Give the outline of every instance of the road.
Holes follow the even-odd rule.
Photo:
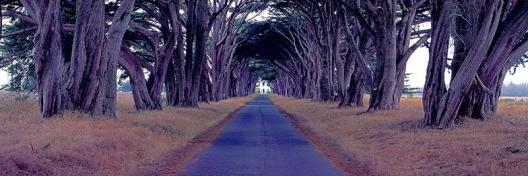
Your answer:
[[[283,176],[326,176],[341,175],[340,171],[327,159],[318,152],[311,143],[309,143],[302,133],[291,124],[271,101],[267,96],[263,95],[257,97],[244,107],[233,121],[227,125],[210,147],[203,150],[187,165],[185,170],[179,175],[186,176],[227,176],[250,175]]]

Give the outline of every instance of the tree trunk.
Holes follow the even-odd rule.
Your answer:
[[[161,54],[158,54],[159,58],[156,60],[155,64],[154,71],[151,75],[149,82],[151,83],[149,87],[150,95],[156,104],[155,109],[162,110],[161,98],[161,94],[163,90],[163,86],[167,78],[168,68],[172,61],[176,48],[176,46],[181,34],[181,25],[179,19],[179,2],[168,2],[168,9],[161,11],[168,14],[168,21],[169,25],[165,25],[166,30],[164,31],[164,35],[167,35],[163,49]],[[169,91],[166,91],[168,97],[174,95],[169,95]],[[156,49],[152,52],[158,52]],[[171,30],[167,29],[171,26]],[[166,90],[170,89],[167,86]],[[158,45],[155,42],[154,45]],[[172,100],[175,97],[171,97]]]
[[[186,74],[186,86],[184,90],[184,98],[182,106],[189,107],[198,107],[198,102],[200,86],[200,82],[202,77],[202,72],[206,54],[206,42],[208,35],[208,19],[206,15],[208,14],[208,0],[197,0],[195,3],[195,8],[193,4],[189,4],[188,17],[187,26],[188,24],[187,33],[187,39]]]
[[[396,74],[395,84],[396,83],[393,95],[392,106],[395,109],[399,109],[400,107],[400,101],[403,94],[404,93],[405,85],[406,68],[401,68],[403,69],[397,69]],[[406,67],[405,65],[404,67]]]
[[[166,78],[173,83],[167,85],[168,106],[176,106],[181,105],[184,97],[184,89],[186,85],[185,78],[185,60],[183,44],[183,32],[177,37],[176,54],[173,61],[174,65],[170,66],[168,76],[169,77],[175,76],[175,80],[170,78]],[[171,84],[175,84],[175,87],[170,87]],[[170,73],[174,69],[174,74]]]
[[[495,113],[497,109],[502,86],[505,76],[510,68],[514,66],[518,58],[525,54],[528,50],[528,39],[525,38],[528,27],[528,12],[524,9],[528,9],[528,2],[524,1],[518,3],[507,12],[508,16],[502,20],[497,33],[489,50],[488,55],[480,67],[473,85],[470,89],[469,93],[465,95],[458,116],[465,117],[470,117],[480,119],[486,119],[490,117]]]
[[[439,123],[438,112],[438,106],[442,97],[446,91],[445,79],[444,78],[449,46],[449,37],[451,17],[452,13],[451,9],[453,9],[452,4],[453,2],[449,0],[444,2],[441,0],[432,0],[430,4],[432,20],[431,24],[432,28],[432,35],[429,53],[429,58],[426,77],[426,82],[424,86],[423,96],[422,96],[424,112],[424,125],[427,126],[435,125]]]
[[[76,19],[72,52],[67,73],[68,74],[67,83],[67,87],[68,93],[67,98],[68,108],[72,110],[78,110],[85,113],[91,113],[94,107],[96,94],[99,83],[99,78],[97,74],[98,70],[102,68],[100,66],[104,42],[105,22],[104,18],[105,14],[104,9],[104,0],[86,0],[77,5],[76,14]]]
[[[353,64],[354,66],[353,59],[354,55],[351,53],[355,52],[350,49],[346,55],[346,59],[345,62],[342,67],[343,71],[341,73],[338,68],[338,78],[339,95],[340,101],[338,105],[338,107],[347,107],[352,105],[351,100],[352,95],[355,93],[353,89],[355,89],[356,83],[360,83],[358,82],[353,82],[354,78],[355,80],[354,81],[359,81],[358,79],[353,77],[359,75],[354,75],[354,73],[357,73],[357,65],[353,72],[352,69]],[[342,65],[340,64],[339,63],[339,58],[338,61],[336,65]],[[355,46],[351,46],[349,47],[353,47]]]
[[[150,94],[155,103],[155,109],[161,110],[162,109],[161,98],[161,93],[163,89],[163,86],[167,77],[167,72],[169,65],[171,62],[175,48],[175,40],[171,35],[171,39],[168,40],[169,44],[166,45],[165,51],[163,54],[155,64],[155,68],[154,72],[149,79],[151,79]]]
[[[64,110],[62,102],[62,95],[65,88],[62,75],[63,73],[63,63],[61,29],[60,4],[60,0],[42,0],[39,4],[35,4],[37,12],[38,27],[34,39],[35,46],[33,51],[39,95],[40,110],[43,117],[46,118],[56,115],[61,115]]]
[[[173,60],[172,60],[168,67],[167,73],[165,81],[165,86],[167,101],[167,105],[170,106],[176,106],[178,103],[178,93],[179,89],[178,88],[178,84],[176,76],[176,66]]]
[[[393,109],[393,94],[397,83],[394,79],[396,76],[396,65],[397,61],[396,54],[396,10],[395,6],[396,2],[395,0],[390,0],[391,2],[384,3],[382,17],[378,17],[376,20],[376,32],[380,35],[376,37],[377,58],[375,79],[368,110],[368,112],[389,110]]]
[[[112,21],[112,25],[108,28],[107,37],[104,44],[104,48],[101,63],[101,68],[98,72],[99,80],[100,84],[98,88],[98,92],[94,107],[92,111],[92,115],[100,115],[112,117],[116,117],[116,107],[117,101],[116,97],[117,93],[117,71],[118,61],[120,57],[121,46],[124,34],[128,26],[128,24],[131,18],[131,14],[134,6],[135,0],[123,0],[120,5],[115,14]]]
[[[363,100],[363,96],[365,85],[365,83],[364,74],[360,67],[356,65],[353,72],[351,77],[347,95],[344,100],[341,106],[347,107],[363,107],[364,105]]]
[[[439,122],[437,126],[440,128],[444,128],[460,120],[458,113],[464,96],[468,91],[473,83],[480,65],[486,57],[486,54],[491,44],[500,20],[502,9],[502,1],[496,0],[488,6],[487,13],[479,27],[479,32],[475,41],[468,53],[465,59],[453,80],[452,80],[448,91],[442,98],[439,104],[437,116]]]
[[[470,10],[472,16],[478,16],[482,19],[479,26],[472,25],[471,28],[477,28],[478,32],[471,45],[466,45],[467,51],[462,63],[452,81],[449,89],[440,102],[438,113],[439,122],[436,126],[440,128],[444,128],[456,122],[464,120],[461,115],[468,115],[478,118],[485,118],[495,111],[501,86],[505,72],[511,66],[511,62],[515,57],[519,57],[527,51],[528,47],[523,47],[526,41],[523,37],[528,29],[528,11],[524,10],[528,7],[528,2],[522,1],[505,6],[501,0],[496,0],[485,6],[474,3],[467,6]],[[482,12],[486,12],[484,16],[479,16],[481,13],[474,13],[474,5],[481,5]]]
[[[149,93],[146,83],[145,75],[142,68],[140,63],[136,63],[142,58],[138,58],[126,48],[128,46],[122,46],[121,57],[119,60],[119,63],[125,70],[129,77],[136,110],[139,111],[157,109],[157,105],[152,99]]]

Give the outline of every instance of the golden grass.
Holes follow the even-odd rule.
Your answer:
[[[502,101],[498,116],[486,121],[468,120],[463,125],[456,128],[446,130],[426,129],[421,128],[419,124],[422,119],[422,104],[420,98],[403,98],[402,103],[402,109],[395,111],[362,114],[366,108],[338,109],[336,104],[330,103],[317,103],[306,100],[298,100],[273,95],[272,98],[273,102],[287,112],[295,115],[304,123],[322,137],[334,142],[349,155],[368,165],[370,170],[377,175],[524,175],[528,173],[528,102]]]
[[[0,175],[123,175],[129,175],[156,164],[159,158],[186,145],[192,138],[201,133],[224,118],[231,112],[248,102],[252,97],[236,98],[209,104],[201,104],[199,108],[186,109],[165,107],[163,111],[157,111],[137,113],[133,109],[133,98],[127,94],[120,94],[118,102],[118,119],[103,120],[90,118],[76,113],[66,113],[63,118],[47,120],[39,117],[38,104],[35,100],[17,101],[12,95],[2,94],[0,98]]]

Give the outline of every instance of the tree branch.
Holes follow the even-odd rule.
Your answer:
[[[31,27],[27,28],[21,30],[9,33],[3,35],[2,34],[0,38],[2,38],[15,35],[26,32],[30,31],[35,30],[39,27],[36,26]]]
[[[519,42],[519,43],[510,54],[507,59],[507,60],[511,62],[512,61],[523,56],[524,55],[528,52],[528,37],[525,37],[523,41]],[[513,62],[512,64],[514,64]]]
[[[484,91],[488,94],[492,96],[494,96],[495,93],[489,89],[489,88],[485,86],[480,78],[480,77],[477,73],[476,75],[476,80],[477,82]]]
[[[429,39],[431,35],[429,34],[425,34],[427,35],[422,36],[419,40],[412,45],[406,50],[404,55],[403,56],[401,64],[402,63],[406,63],[407,61],[414,52]]]

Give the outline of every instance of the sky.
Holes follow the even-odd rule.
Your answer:
[[[7,84],[9,80],[9,75],[4,70],[0,70],[0,86],[3,85]]]

